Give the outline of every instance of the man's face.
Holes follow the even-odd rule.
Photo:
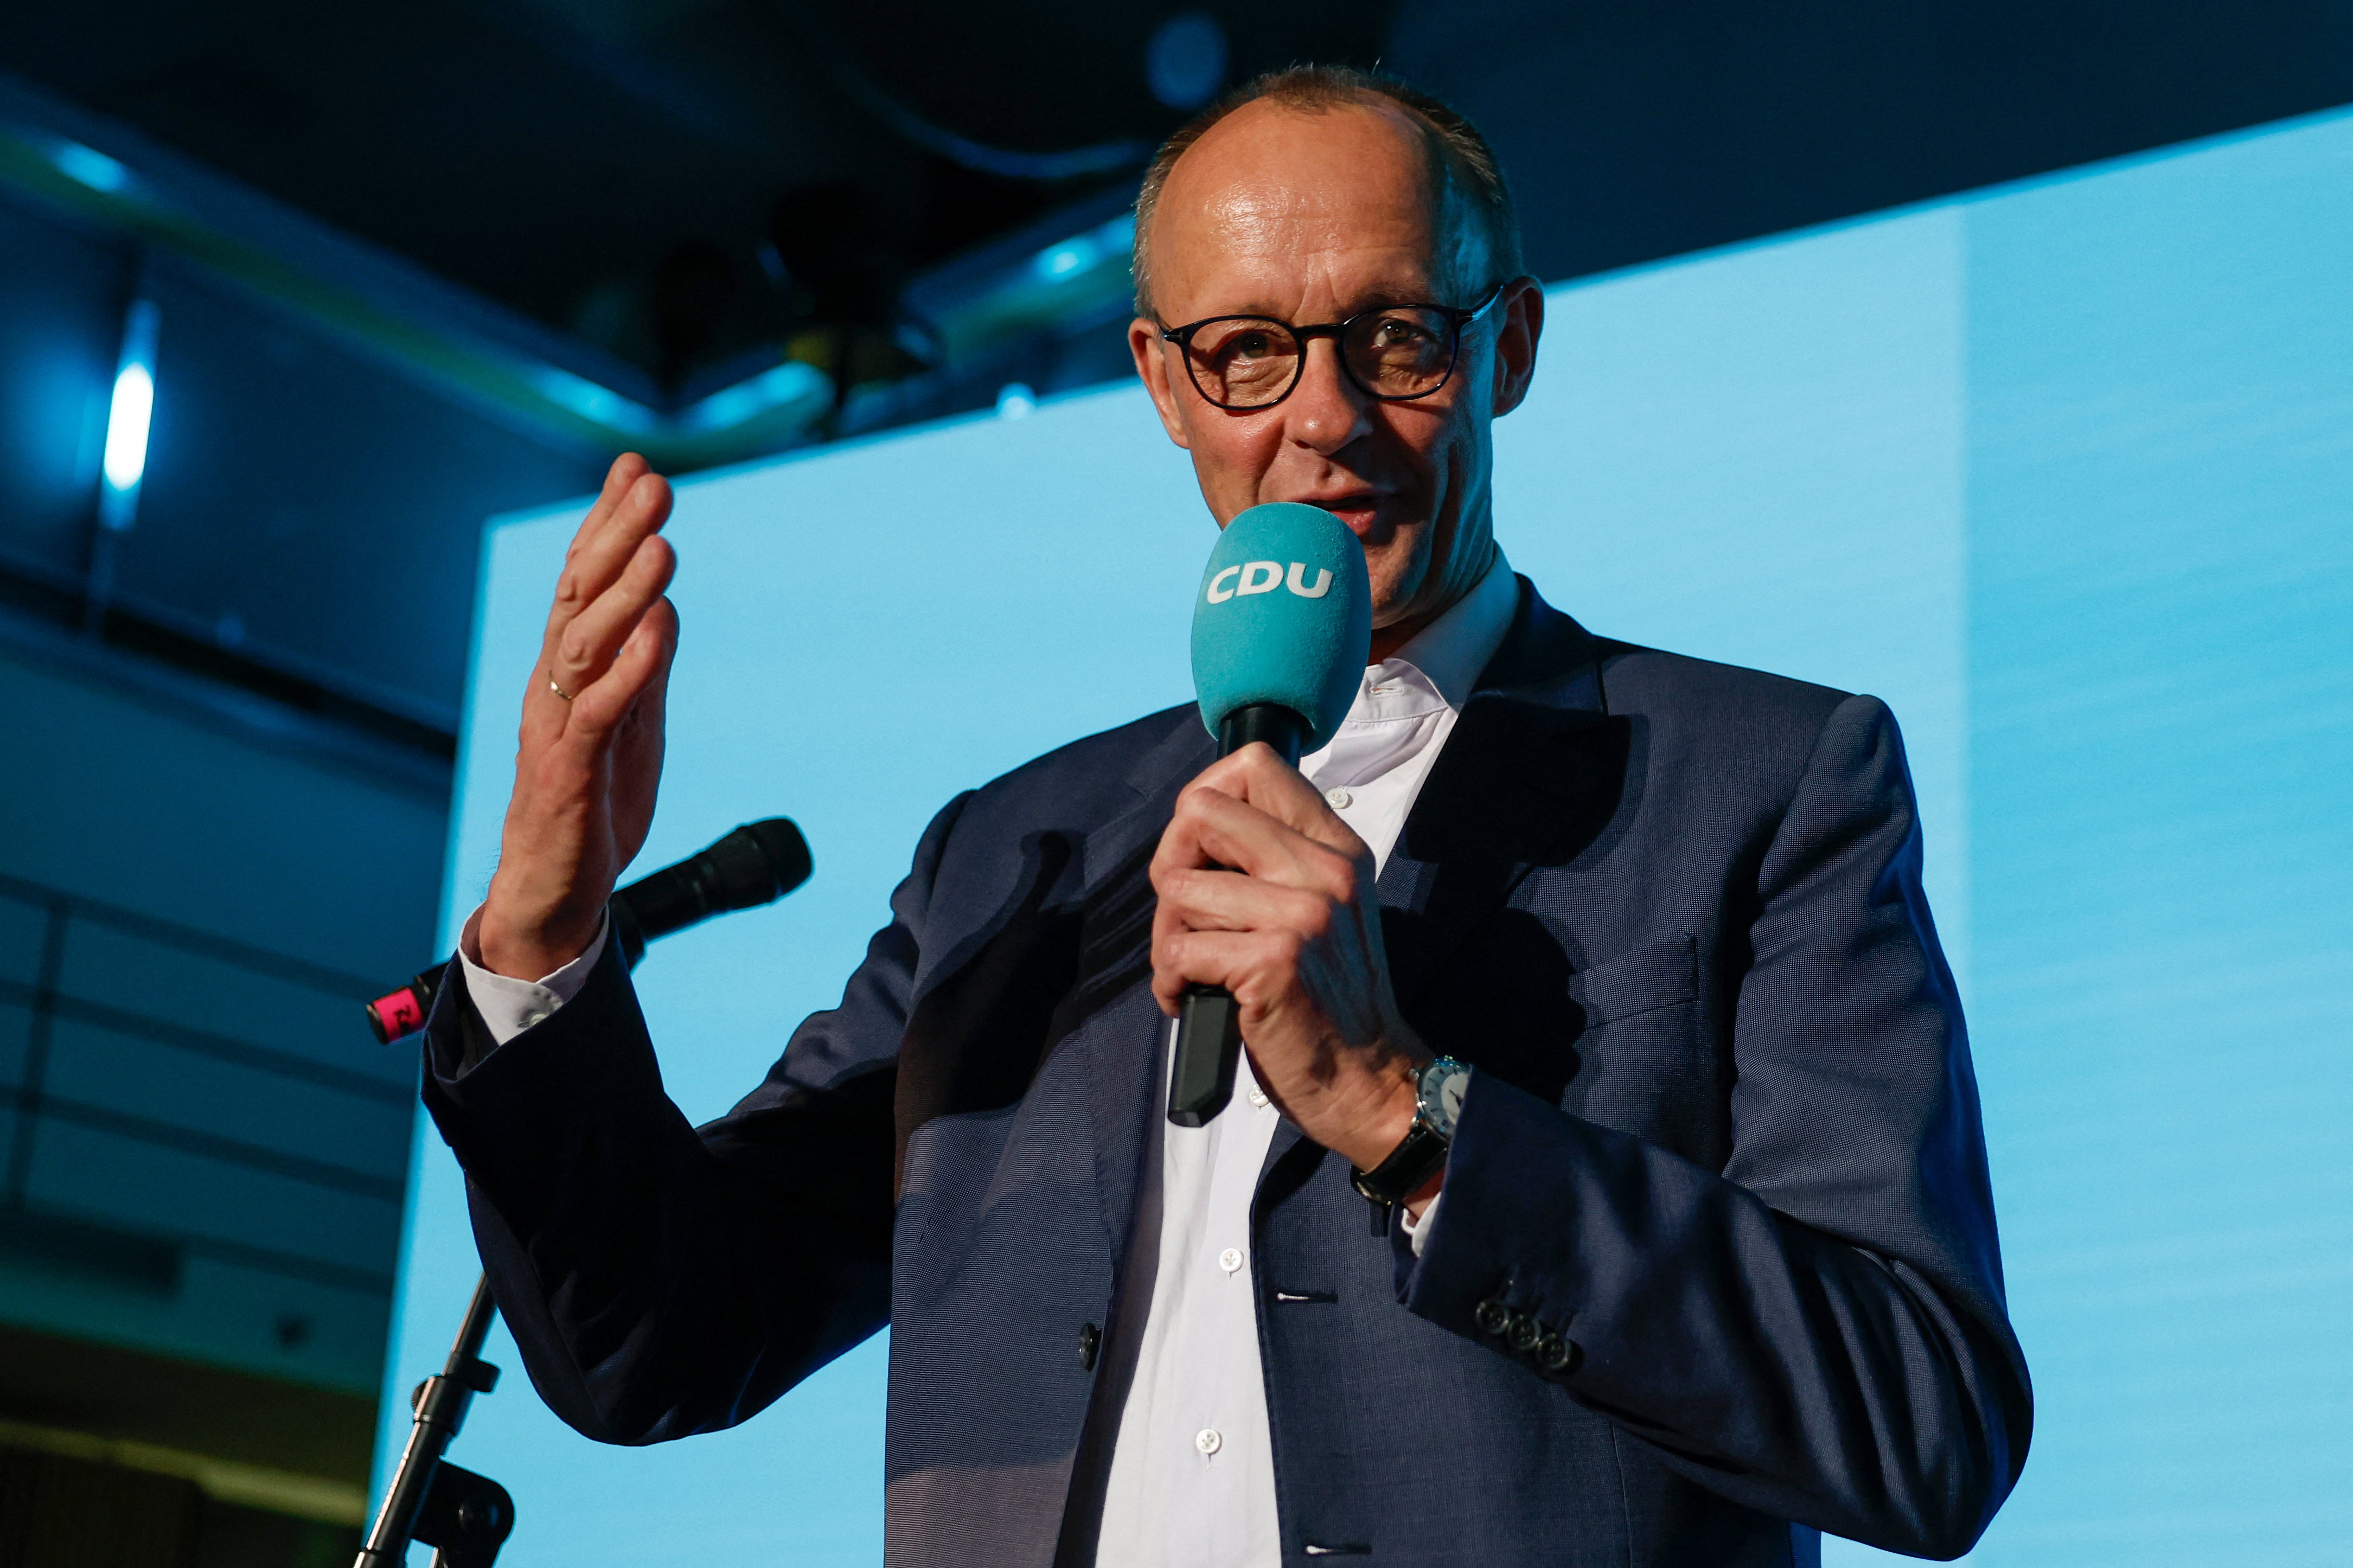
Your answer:
[[[1131,326],[1131,347],[1171,438],[1191,452],[1202,493],[1220,527],[1246,508],[1269,501],[1302,501],[1331,510],[1365,545],[1372,591],[1377,657],[1388,653],[1469,588],[1490,563],[1491,419],[1519,403],[1532,371],[1543,296],[1521,279],[1465,335],[1452,377],[1438,394],[1409,403],[1374,400],[1345,376],[1330,339],[1312,342],[1300,382],[1282,404],[1244,413],[1220,409],[1201,397],[1157,323],[1140,319]],[[1403,112],[1369,105],[1306,114],[1258,101],[1223,119],[1177,161],[1163,190],[1149,238],[1155,310],[1171,328],[1219,314],[1264,314],[1303,325],[1335,321],[1378,305],[1431,302],[1466,308],[1494,283],[1482,244],[1447,219],[1421,134]]]

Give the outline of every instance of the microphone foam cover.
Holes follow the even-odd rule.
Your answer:
[[[1197,596],[1191,642],[1193,668],[1203,721],[1213,735],[1229,712],[1251,704],[1277,704],[1301,714],[1311,730],[1302,752],[1314,751],[1331,741],[1360,687],[1369,651],[1371,608],[1364,550],[1353,531],[1327,512],[1312,505],[1277,502],[1250,508],[1234,517],[1219,536]]]

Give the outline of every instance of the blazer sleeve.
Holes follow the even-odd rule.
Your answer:
[[[1894,717],[1875,698],[1843,700],[1827,721],[1760,867],[1750,967],[1737,980],[1731,1159],[1712,1172],[1641,1139],[1581,1120],[1489,1075],[1473,1074],[1449,1161],[1441,1220],[1401,1282],[1408,1309],[1549,1376],[1684,1475],[1738,1502],[1843,1536],[1916,1556],[1956,1557],[1974,1543],[2017,1479],[2028,1447],[2032,1407],[2025,1363],[2007,1317],[1978,1098],[1960,1009],[1921,889],[1921,838]]]
[[[736,1424],[882,1326],[889,1317],[895,1068],[936,870],[965,795],[935,817],[839,1007],[803,1022],[759,1088],[721,1120],[696,1130],[670,1100],[626,968],[611,942],[579,994],[543,1023],[493,1049],[470,1020],[459,966],[452,965],[426,1029],[425,1103],[467,1173],[470,1211],[486,1271],[535,1389],[563,1419],[590,1438],[645,1444]]]

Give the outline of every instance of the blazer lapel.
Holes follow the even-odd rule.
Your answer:
[[[1149,942],[1155,900],[1148,879],[1149,864],[1181,790],[1215,759],[1215,741],[1189,712],[1171,734],[1147,751],[1125,781],[1137,796],[1134,805],[1087,835],[1082,853],[1085,889],[1078,984],[1066,1001],[1056,1028],[1075,1028],[1150,974]],[[1141,1002],[1119,1002],[1104,1026],[1088,1032],[1089,1083],[1103,1221],[1117,1267],[1122,1268],[1154,1117],[1164,1114],[1159,1062],[1167,1023],[1146,995]]]
[[[1566,861],[1607,816],[1625,755],[1622,729],[1602,717],[1525,702],[1475,697],[1465,708],[1378,880],[1383,939],[1395,994],[1409,1020],[1416,1019],[1416,1004],[1481,925],[1503,907],[1532,868]],[[1322,1153],[1287,1119],[1279,1129],[1261,1172],[1261,1206],[1277,1202],[1303,1181]]]
[[[1605,821],[1622,784],[1625,752],[1622,721],[1611,724],[1599,679],[1597,641],[1576,621],[1546,605],[1524,577],[1513,626],[1469,698],[1378,878],[1384,943],[1399,1006],[1408,1009],[1482,920],[1500,909],[1534,866],[1564,862]],[[1322,1151],[1289,1159],[1304,1138],[1287,1120],[1278,1130],[1262,1169],[1259,1205],[1271,1205],[1307,1178]]]
[[[1520,605],[1504,645],[1482,674],[1419,795],[1379,879],[1384,940],[1398,1004],[1408,1009],[1478,924],[1504,905],[1532,867],[1565,862],[1608,819],[1624,783],[1625,725],[1609,720],[1600,685],[1597,642],[1582,626],[1549,605],[1522,578]]]
[[[1135,797],[1134,805],[1086,834],[1083,854],[1083,875],[1090,889],[1102,884],[1140,851],[1145,864],[1172,815],[1177,794],[1216,759],[1216,742],[1200,722],[1196,710],[1188,708],[1170,732],[1147,749],[1128,774],[1124,784]]]

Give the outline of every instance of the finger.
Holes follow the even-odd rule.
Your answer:
[[[1191,879],[1221,877],[1246,881],[1250,879],[1239,873],[1213,867],[1176,867],[1165,871],[1155,868],[1150,877],[1155,894],[1150,934],[1151,950],[1156,954],[1162,944],[1193,928],[1191,900],[1199,895],[1189,886]],[[1215,923],[1205,919],[1204,924]]]
[[[1166,870],[1193,866],[1214,865],[1339,897],[1354,891],[1359,859],[1366,853],[1361,841],[1342,823],[1332,843],[1307,834],[1250,803],[1214,788],[1195,785],[1181,795],[1163,847],[1170,850]],[[1165,868],[1156,854],[1155,871]]]
[[[1222,869],[1187,869],[1177,871],[1156,889],[1158,899],[1155,912],[1168,915],[1167,931],[1288,931],[1311,941],[1322,939],[1334,923],[1335,900],[1324,894]]]
[[[662,597],[675,573],[676,554],[666,540],[652,535],[642,540],[617,580],[565,626],[547,657],[551,672],[563,689],[576,695],[596,682],[605,672],[649,608]]]
[[[1205,803],[1234,802],[1303,837],[1317,841],[1351,857],[1363,851],[1362,841],[1330,809],[1320,795],[1263,743],[1256,743],[1207,768],[1181,794],[1154,863],[1155,871],[1172,865],[1219,864],[1199,846],[1200,811]]]
[[[575,548],[567,553],[565,571],[559,580],[557,604],[570,603],[576,608],[591,602],[624,566],[644,538],[662,528],[670,514],[673,493],[661,475],[642,471],[618,494],[593,531],[586,528],[575,541]]]
[[[1332,934],[1335,925],[1344,918],[1339,904],[1321,895],[1230,872],[1209,870],[1182,872],[1156,902],[1153,925],[1153,952],[1202,931],[1274,935],[1301,952],[1314,950]]]
[[[573,696],[601,674],[610,654],[628,630],[619,602],[607,607],[607,623],[591,627],[592,639],[568,641],[573,623],[616,585],[670,513],[670,492],[665,480],[642,469],[618,501],[604,532],[584,542],[564,569],[543,637],[540,660],[527,688],[522,739],[524,747],[550,743],[565,731]],[[650,588],[639,581],[623,597],[639,609],[660,593],[676,563],[666,542],[656,548],[664,574]],[[618,615],[626,624],[609,624]]]
[[[649,465],[639,454],[631,452],[619,455],[609,467],[599,493],[567,548],[566,561],[578,553],[585,542],[601,531],[611,513],[638,477],[649,470]]]
[[[1221,876],[1247,881],[1260,877],[1273,884],[1307,889],[1332,899],[1353,895],[1357,874],[1355,863],[1339,850],[1316,843],[1234,797],[1211,789],[1187,788],[1157,847],[1148,873],[1155,893],[1153,931],[1155,942],[1185,928],[1184,905],[1194,877]]]
[[[660,476],[642,471],[617,500],[603,521],[593,531],[585,527],[561,571],[543,639],[543,651],[552,650],[566,625],[600,595],[624,572],[643,540],[659,530],[670,516],[672,497],[669,485]]]
[[[1340,851],[1304,837],[1240,801],[1206,790],[1198,800],[1184,802],[1155,855],[1150,876],[1155,893],[1151,938],[1156,945],[1194,928],[1288,929],[1322,933],[1328,930],[1337,907],[1358,897],[1359,863]],[[1219,825],[1216,817],[1231,817],[1239,824]]]
[[[1222,987],[1248,1005],[1264,1007],[1271,999],[1262,983],[1266,977],[1291,974],[1296,970],[1298,942],[1282,931],[1182,931],[1153,943],[1154,994],[1165,1012],[1175,1014],[1187,988],[1197,985]]]
[[[667,692],[679,646],[680,621],[674,604],[665,596],[649,610],[645,622],[652,625],[659,644],[657,666],[631,710],[630,722],[640,727],[648,727],[659,737],[666,722]]]
[[[575,695],[565,739],[589,749],[603,743],[649,694],[659,705],[666,702],[666,697],[657,690],[658,682],[666,688],[666,676],[673,659],[678,623],[675,611],[667,599],[660,599],[640,618],[604,674]]]
[[[1257,742],[1217,762],[1197,777],[1193,787],[1209,788],[1245,801],[1305,836],[1336,847],[1347,847],[1356,837],[1331,808],[1321,792],[1268,745]]]
[[[568,575],[586,548],[608,532],[614,514],[621,508],[638,480],[649,470],[646,460],[637,453],[622,453],[609,467],[597,497],[568,544],[551,611],[549,629],[543,636],[543,647],[553,635],[557,616],[566,605],[568,594],[576,588],[578,579]]]
[[[668,686],[677,654],[679,637],[677,611],[671,602],[665,598],[649,611],[638,633],[655,640],[654,665],[621,719],[613,742],[617,794],[634,785],[652,788],[659,780],[665,734]],[[625,645],[623,658],[634,658]]]

